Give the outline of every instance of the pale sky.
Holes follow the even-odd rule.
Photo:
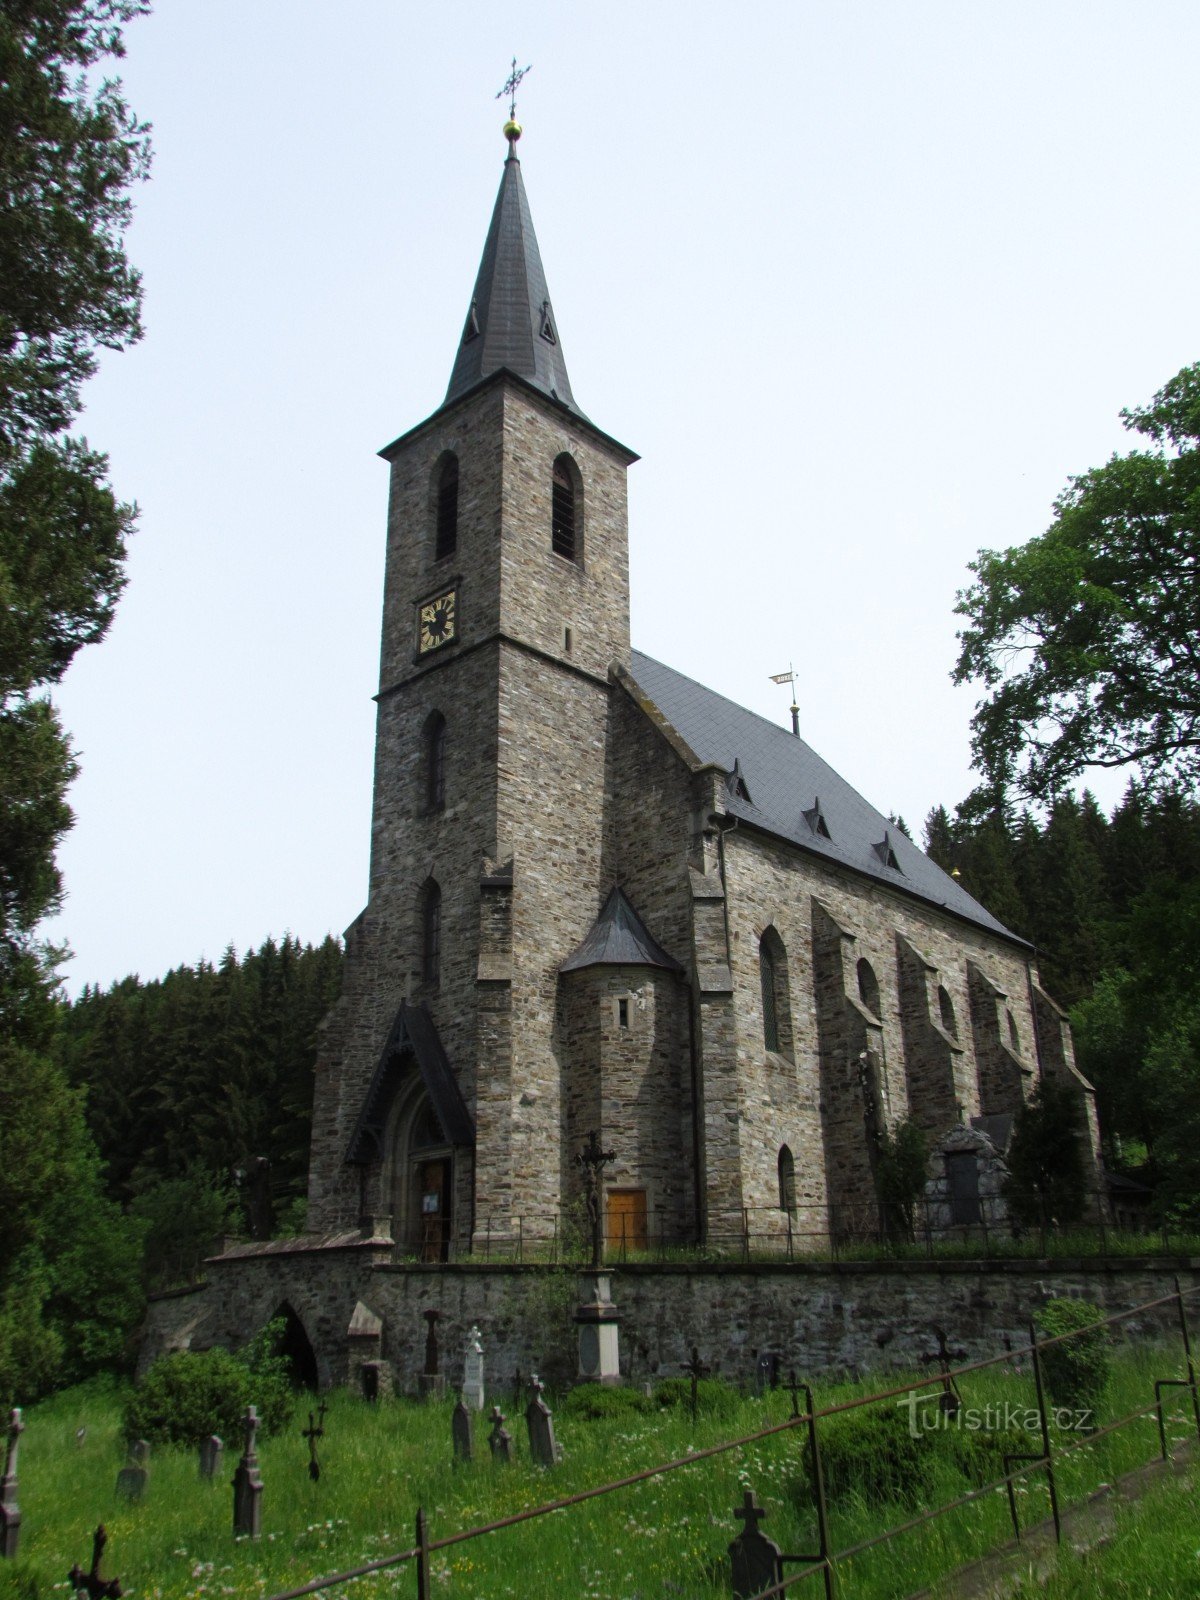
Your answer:
[[[902,812],[916,835],[933,804],[956,805],[971,787],[968,723],[976,694],[949,684],[956,653],[954,599],[977,549],[1019,543],[1044,530],[1065,481],[1129,444],[1117,417],[1200,356],[1199,7],[1192,1],[774,3],[365,0],[161,0],[157,14],[130,25],[122,74],[132,106],[154,125],[155,171],[139,196],[128,251],[146,279],[145,341],[104,359],[81,426],[141,513],[124,598],[108,640],[81,653],[57,696],[83,765],[71,797],[78,821],[61,852],[68,898],[47,933],[73,946],[69,987],[164,971],[289,931],[306,941],[341,932],[365,903],[387,471],[374,452],[436,410],[443,398],[505,156],[499,88],[513,54],[534,66],[519,95],[522,166],[572,385],[582,410],[644,458],[629,473],[634,645],[785,725],[789,694],[768,679],[795,662],[804,737],[880,809]]]

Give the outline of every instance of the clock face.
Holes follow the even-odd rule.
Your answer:
[[[450,591],[420,605],[419,613],[419,654],[426,654],[451,641],[456,637],[456,591]]]

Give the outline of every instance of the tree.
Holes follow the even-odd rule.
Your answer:
[[[137,1307],[136,1241],[118,1210],[101,1195],[99,1165],[75,1095],[47,1054],[56,1019],[54,953],[37,944],[36,924],[58,904],[61,886],[53,853],[71,818],[65,795],[76,768],[67,739],[46,694],[83,645],[104,636],[123,582],[124,545],[135,515],[110,489],[105,457],[65,432],[80,412],[82,385],[95,369],[100,348],[120,348],[140,336],[140,284],[122,249],[132,185],[147,172],[148,138],[125,104],[118,83],[89,75],[104,58],[121,53],[121,24],[146,10],[145,0],[0,0],[0,1175],[0,1395],[30,1399],[62,1353],[72,1377],[118,1352]],[[132,1261],[135,1280],[122,1279],[122,1264]]]
[[[1087,1179],[1081,1143],[1082,1134],[1075,1102],[1070,1090],[1052,1078],[1041,1078],[1029,1099],[1018,1109],[1007,1159],[1009,1173],[1004,1192],[1015,1221],[1026,1226],[1069,1226],[1084,1213],[1087,1195]]]
[[[953,681],[981,680],[986,692],[972,717],[974,760],[990,790],[1011,788],[1039,801],[1051,798],[1089,767],[1134,767],[1147,781],[1194,783],[1200,774],[1200,372],[1200,362],[1180,371],[1145,407],[1121,412],[1124,425],[1154,446],[1134,451],[1073,479],[1057,501],[1050,529],[1024,546],[984,552],[970,565],[976,581],[959,595],[957,612],[967,619]]]

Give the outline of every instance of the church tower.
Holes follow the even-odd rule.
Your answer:
[[[309,1227],[328,1231],[356,1226],[362,1216],[390,1216],[396,1241],[434,1260],[486,1236],[503,1241],[534,1217],[556,1215],[569,1184],[563,1134],[566,1114],[556,1016],[557,969],[585,939],[609,885],[603,880],[604,809],[613,670],[630,659],[626,471],[637,456],[593,425],[574,400],[516,152],[520,127],[509,121],[507,158],[445,399],[433,415],[382,451],[390,476],[369,902],[348,933],[343,995],[326,1030],[316,1073]]]

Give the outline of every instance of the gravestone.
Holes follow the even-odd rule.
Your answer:
[[[760,1395],[765,1389],[778,1387],[779,1378],[780,1354],[774,1351],[760,1351],[757,1357],[755,1372],[755,1388]]]
[[[308,1475],[313,1482],[319,1481],[321,1469],[317,1451],[317,1442],[324,1437],[325,1432],[323,1424],[327,1409],[327,1403],[322,1400],[315,1420],[313,1412],[309,1411],[309,1427],[301,1431],[301,1436],[308,1442],[309,1454]]]
[[[150,1454],[150,1445],[145,1439],[139,1439],[130,1446],[127,1463],[118,1474],[115,1492],[132,1502],[144,1499],[149,1477],[148,1463]]]
[[[471,1461],[473,1457],[473,1436],[471,1408],[461,1398],[454,1408],[452,1416],[452,1437],[454,1457],[456,1461]]]
[[[513,1459],[511,1435],[504,1426],[506,1418],[497,1405],[492,1407],[492,1425],[488,1440],[493,1462],[508,1463]]]
[[[251,1404],[247,1409],[245,1420],[245,1439],[244,1450],[232,1481],[234,1492],[233,1523],[235,1536],[241,1535],[253,1539],[261,1538],[261,1500],[263,1489],[256,1450],[256,1435],[260,1424],[255,1407]]]
[[[561,1449],[555,1438],[552,1413],[542,1398],[544,1386],[534,1373],[530,1379],[531,1398],[525,1412],[531,1456],[535,1464],[547,1468],[555,1466],[562,1460]]]
[[[435,1308],[429,1308],[422,1313],[427,1323],[427,1332],[425,1344],[424,1368],[417,1381],[420,1397],[426,1400],[445,1398],[446,1380],[439,1370],[440,1363],[436,1327],[441,1315]]]
[[[742,1507],[735,1510],[735,1516],[743,1522],[743,1531],[728,1546],[732,1569],[732,1587],[735,1600],[750,1600],[783,1579],[782,1554],[780,1547],[760,1532],[758,1524],[767,1514],[757,1505],[753,1491],[746,1489]]]
[[[86,1574],[76,1562],[68,1574],[68,1582],[73,1593],[78,1596],[87,1596],[91,1600],[119,1600],[123,1592],[118,1579],[104,1579],[100,1573],[100,1565],[107,1539],[106,1528],[102,1524],[97,1526],[93,1538],[92,1565]]]
[[[700,1378],[709,1375],[711,1368],[701,1360],[697,1346],[692,1346],[690,1362],[683,1364],[683,1371],[690,1377],[690,1407],[693,1426],[697,1420],[698,1408],[698,1386]]]
[[[482,1411],[484,1407],[484,1367],[480,1333],[478,1327],[473,1325],[467,1336],[464,1355],[464,1375],[462,1391],[462,1399],[475,1411]]]
[[[0,1484],[0,1558],[17,1559],[21,1518],[18,1501],[18,1444],[24,1428],[21,1408],[14,1408],[10,1414],[6,1447],[5,1471]]]
[[[201,1442],[199,1454],[199,1474],[202,1479],[211,1480],[219,1475],[223,1458],[224,1445],[221,1437],[214,1434],[209,1436]]]

